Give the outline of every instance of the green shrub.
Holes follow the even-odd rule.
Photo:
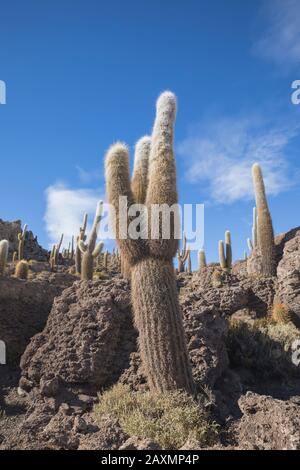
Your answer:
[[[190,438],[198,440],[202,445],[215,443],[217,436],[217,425],[211,421],[203,403],[197,402],[185,392],[180,391],[164,392],[132,392],[127,385],[118,384],[98,397],[100,402],[94,406],[94,415],[96,420],[100,421],[102,417],[108,415],[117,418],[124,432],[131,436],[136,436],[150,439],[156,442],[164,449],[178,449]]]
[[[245,367],[253,370],[262,377],[277,377],[286,378],[290,376],[300,376],[300,368],[293,364],[292,359],[293,350],[292,347],[294,341],[300,339],[300,331],[291,323],[284,324],[275,323],[265,318],[264,319],[256,320],[252,323],[244,322],[237,320],[231,320],[227,340],[227,344],[229,356],[232,365]]]

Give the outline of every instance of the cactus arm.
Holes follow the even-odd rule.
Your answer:
[[[133,174],[131,182],[131,187],[133,196],[135,203],[141,204],[145,203],[148,184],[148,170],[149,158],[151,143],[151,139],[149,136],[145,136],[138,140],[135,147],[134,166]]]
[[[101,243],[98,243],[92,253],[93,258],[95,258],[100,254],[102,250],[104,245],[103,242],[99,242]]]
[[[79,240],[78,243],[78,247],[81,253],[84,254],[87,250],[88,248],[86,244],[85,244],[83,240]]]
[[[148,226],[150,231],[152,225],[158,222],[151,222],[153,205],[161,205],[165,204],[169,207],[176,205],[178,200],[176,184],[176,170],[173,146],[174,125],[176,116],[176,98],[173,93],[166,91],[160,95],[157,101],[156,108],[156,115],[151,140],[151,148],[149,157],[148,186],[146,201],[149,217]],[[170,262],[175,255],[178,248],[178,240],[175,235],[175,220],[178,220],[179,215],[177,206],[174,206],[175,210],[170,219],[170,237],[165,240],[162,236],[163,227],[161,217],[158,223],[158,231],[159,235],[158,239],[150,239],[149,246],[151,255],[162,258]]]
[[[128,237],[127,228],[131,219],[129,216],[127,221],[128,208],[135,202],[132,193],[129,176],[129,159],[127,147],[121,143],[116,143],[109,148],[106,155],[105,162],[106,188],[109,202],[114,208],[115,217],[113,229],[120,248],[122,253],[122,256],[126,258],[129,264],[133,264],[143,257],[147,256],[147,240],[143,240],[139,239],[135,240]],[[125,203],[122,207],[119,204]]]
[[[98,201],[95,215],[90,235],[88,243],[88,249],[91,254],[95,248],[97,238],[98,234],[98,229],[101,219],[103,211],[103,201],[101,200],[99,201]]]

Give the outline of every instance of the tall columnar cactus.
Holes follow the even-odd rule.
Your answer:
[[[268,276],[276,276],[276,267],[275,250],[274,235],[272,221],[267,202],[262,172],[259,164],[255,163],[252,168],[252,174],[256,201],[257,215],[257,224],[258,244],[261,255],[261,274]]]
[[[79,232],[77,239],[75,254],[75,264],[76,272],[81,275],[81,251],[79,247],[79,242],[81,241],[85,241],[86,237],[85,233],[86,231],[88,214],[86,212],[84,215],[83,221],[83,225],[80,227]]]
[[[200,249],[198,255],[198,264],[199,270],[200,272],[203,268],[207,267],[206,257],[204,249]]]
[[[177,252],[178,268],[178,272],[184,272],[185,268],[185,264],[188,259],[190,250],[189,249],[188,245],[187,247],[187,242],[185,234],[184,233],[183,239],[182,248],[180,251],[178,248]]]
[[[5,272],[8,255],[9,243],[7,240],[1,240],[0,243],[0,276],[4,276],[3,275]]]
[[[231,238],[231,234],[229,230],[228,229],[225,233],[225,240],[226,258],[226,266],[229,271],[232,267],[232,251]]]
[[[26,234],[27,228],[27,224],[25,224],[22,232],[18,233],[18,258],[20,262],[24,257],[24,246]]]
[[[19,278],[17,279],[22,279],[26,280],[28,277],[28,273],[29,269],[28,264],[25,260],[22,260],[18,262],[15,269],[15,277]]]
[[[136,204],[144,204],[146,199],[147,190],[148,184],[148,165],[151,146],[151,136],[145,136],[138,140],[135,147],[134,166],[133,174],[131,182],[131,187],[134,200]]]
[[[159,238],[121,238],[119,230],[122,216],[119,212],[120,196],[127,196],[128,208],[135,202],[131,188],[129,176],[128,151],[125,145],[118,143],[109,148],[106,158],[106,181],[109,203],[114,206],[116,215],[116,235],[121,254],[131,265],[132,301],[135,323],[139,333],[139,347],[144,368],[150,388],[156,390],[165,390],[184,389],[193,394],[194,386],[188,355],[178,298],[172,261],[177,251],[178,242],[174,235],[174,221],[172,217],[171,236],[168,240],[162,238],[162,220],[158,219]],[[177,202],[175,161],[173,151],[173,127],[176,111],[176,98],[171,92],[165,92],[158,99],[156,117],[152,135],[148,174],[148,185],[146,197],[146,204],[151,221],[151,209],[153,204],[166,204],[170,206]]]
[[[79,241],[78,245],[80,250],[82,254],[81,273],[81,280],[93,280],[93,270],[94,258],[97,258],[101,251],[103,247],[103,243],[101,242],[97,245],[96,245],[98,229],[101,220],[103,208],[103,202],[99,200],[97,207],[95,216],[89,239],[86,245],[83,239]]]

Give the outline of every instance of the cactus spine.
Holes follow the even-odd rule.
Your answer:
[[[200,272],[203,268],[207,267],[206,257],[204,249],[200,249],[198,255],[198,260],[199,270]]]
[[[268,276],[272,276],[276,275],[275,249],[273,228],[271,216],[269,210],[265,192],[265,189],[262,172],[259,164],[255,163],[252,168],[252,172],[255,195],[257,212],[257,226],[258,244],[260,251],[262,260],[261,267],[261,274]]]
[[[159,239],[146,239],[121,238],[119,230],[121,221],[119,213],[119,196],[127,195],[127,202],[129,206],[135,202],[129,179],[128,150],[123,144],[117,143],[108,150],[106,157],[106,182],[109,203],[114,205],[116,215],[116,235],[121,254],[131,265],[132,300],[135,324],[139,332],[139,347],[144,368],[150,388],[154,390],[165,390],[184,389],[191,393],[195,392],[190,366],[180,310],[172,260],[176,253],[178,242],[174,236],[174,227],[171,225],[171,237],[167,239],[162,239],[162,225],[159,221]],[[148,185],[146,197],[146,204],[151,221],[151,212],[152,204],[166,204],[170,206],[177,202],[175,161],[173,153],[173,127],[176,110],[176,98],[171,92],[165,92],[159,98],[157,104],[157,112],[152,135],[148,174]]]
[[[103,243],[101,241],[97,246],[96,244],[98,229],[101,220],[103,208],[103,202],[99,200],[97,207],[95,216],[89,239],[86,245],[83,240],[79,240],[78,246],[80,250],[82,255],[81,270],[81,280],[93,280],[93,268],[94,258],[98,257],[103,247]]]
[[[86,231],[88,214],[86,212],[84,215],[82,228],[80,226],[79,233],[77,240],[75,254],[75,262],[76,272],[81,275],[81,251],[79,247],[79,242],[81,241],[85,241],[86,237],[85,233]]]
[[[22,232],[18,233],[18,259],[19,261],[23,260],[24,256],[24,245],[27,228],[27,224],[25,224]]]
[[[15,277],[19,278],[17,279],[22,279],[26,280],[28,277],[28,273],[29,269],[28,264],[25,260],[22,260],[18,262],[15,269]]]
[[[7,240],[1,240],[0,243],[0,276],[3,276],[5,272],[8,255],[9,243]]]

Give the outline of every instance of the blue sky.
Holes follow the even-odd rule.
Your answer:
[[[205,245],[208,261],[217,260],[217,242],[228,228],[232,233],[234,258],[242,257],[251,228],[252,207],[254,203],[250,173],[251,164],[259,160],[264,172],[275,229],[277,233],[299,225],[300,167],[299,159],[300,139],[300,107],[291,103],[291,83],[300,78],[300,2],[296,0],[142,0],[72,0],[2,0],[0,6],[0,79],[5,81],[7,89],[7,104],[0,106],[0,135],[1,183],[0,218],[7,220],[20,218],[27,223],[45,246],[57,239],[62,229],[69,235],[85,210],[93,213],[95,201],[104,195],[103,156],[109,145],[116,140],[126,141],[132,150],[136,139],[151,131],[157,95],[166,89],[174,91],[179,99],[175,137],[180,201],[187,203],[205,203]]]

